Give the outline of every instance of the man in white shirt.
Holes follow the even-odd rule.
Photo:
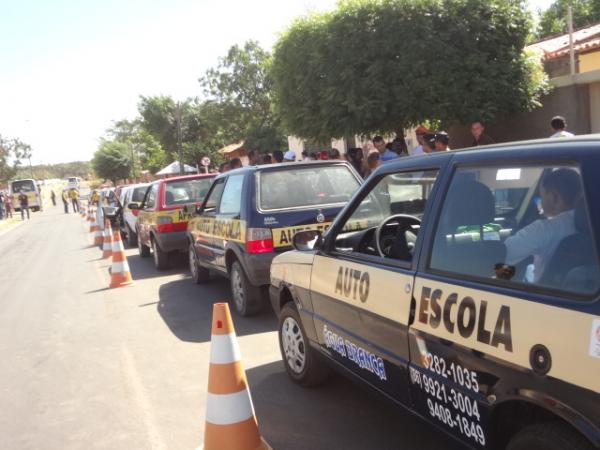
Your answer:
[[[427,128],[423,126],[420,126],[416,128],[415,132],[417,141],[419,145],[413,149],[410,153],[411,157],[413,155],[421,154],[425,153],[423,147],[423,142],[424,136],[430,132]]]
[[[552,118],[550,125],[553,131],[551,138],[566,138],[573,137],[574,134],[566,131],[567,126],[565,117],[560,116],[556,116]]]
[[[562,239],[576,232],[574,216],[574,207],[581,195],[581,184],[579,174],[571,169],[561,168],[547,174],[542,180],[540,188],[540,194],[544,215],[548,218],[537,220],[520,230],[513,236],[506,239],[505,244],[507,251],[506,262],[511,265],[515,265],[529,256],[533,256],[533,268],[528,270],[526,280],[533,283],[538,282]]]

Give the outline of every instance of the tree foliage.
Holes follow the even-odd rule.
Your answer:
[[[71,176],[76,176],[82,178],[88,178],[91,171],[91,164],[87,161],[72,161],[74,162],[50,164],[33,165],[31,168],[22,166],[17,169],[16,178],[26,178],[31,176],[31,172],[33,172],[36,179],[64,179]]]
[[[522,0],[347,0],[339,3],[337,9],[330,13],[309,16],[297,20],[276,44],[272,67],[275,89],[277,109],[287,130],[303,138],[322,140],[356,134],[397,131],[426,120],[439,121],[446,124],[490,119],[530,109],[538,105],[538,100],[545,87],[544,80],[534,76],[534,64],[523,52],[531,26],[531,19]]]
[[[20,166],[23,160],[30,158],[32,154],[32,149],[30,145],[23,142],[17,138],[5,138],[0,134],[0,182],[5,182],[15,177]]]
[[[263,49],[254,41],[248,41],[241,47],[236,45],[230,48],[226,56],[220,59],[218,66],[207,71],[200,81],[208,98],[214,101],[213,106],[219,109],[223,134],[230,142],[243,140],[247,148],[269,151],[280,149],[285,145],[286,139],[281,127],[280,120],[274,112],[272,106],[273,88],[273,80],[270,73],[271,55]]]
[[[600,1],[596,0],[556,0],[550,7],[541,13],[538,31],[538,37],[543,38],[555,34],[566,33],[568,30],[567,18],[568,14],[568,7],[571,6],[573,10],[573,20],[574,28],[580,28],[595,23],[600,22]]]
[[[131,173],[132,164],[131,153],[131,148],[125,143],[113,141],[104,141],[95,153],[91,163],[96,175],[104,179],[110,180],[116,185],[119,180],[128,178]]]

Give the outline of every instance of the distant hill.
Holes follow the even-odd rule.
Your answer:
[[[89,161],[76,161],[64,163],[52,164],[35,165],[31,167],[25,166],[18,167],[16,178],[31,178],[33,170],[33,177],[37,180],[58,178],[63,179],[70,176],[75,176],[86,179],[91,175],[92,171],[91,166]]]

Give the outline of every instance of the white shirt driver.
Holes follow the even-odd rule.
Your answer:
[[[507,251],[507,264],[514,265],[531,255],[534,258],[533,263],[534,270],[532,279],[527,281],[538,282],[562,239],[576,232],[574,221],[574,210],[568,210],[552,218],[537,220],[520,230],[513,236],[506,239],[505,243]]]

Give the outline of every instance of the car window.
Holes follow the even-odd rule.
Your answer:
[[[134,190],[128,192],[128,195],[130,199],[129,201],[131,202],[135,202],[139,203],[143,201],[144,196],[147,190],[148,186],[143,186],[141,187],[137,187],[133,189]]]
[[[340,233],[336,236],[334,246],[337,251],[375,256],[408,262],[412,260],[414,250],[421,222],[424,216],[426,204],[437,176],[437,171],[406,172],[388,175],[382,178],[364,198],[350,217],[345,222]]]
[[[222,194],[219,209],[219,213],[224,214],[240,214],[241,210],[241,198],[244,175],[233,175],[228,177],[225,187]]]
[[[208,178],[204,178],[202,179],[192,179],[166,183],[165,192],[165,205],[168,206],[202,202],[211,185],[212,179]]]
[[[500,280],[514,284],[526,284],[581,294],[592,294],[600,288],[600,273],[579,171],[576,167],[535,166],[531,167],[503,167],[461,168],[456,171],[446,196],[437,227],[429,268],[478,278]]]
[[[205,203],[203,212],[215,212],[216,208],[219,203],[221,196],[223,192],[225,179],[224,178],[216,180],[213,185],[209,193]]]
[[[304,167],[293,169],[261,172],[258,178],[259,208],[264,211],[292,208],[298,208],[320,206],[330,204],[338,204],[347,202],[359,186],[359,182],[346,165],[333,165],[331,166],[322,166]]]
[[[156,203],[156,199],[158,191],[159,184],[157,183],[152,185],[147,194],[144,204],[144,208],[147,209],[151,209],[155,207]]]

